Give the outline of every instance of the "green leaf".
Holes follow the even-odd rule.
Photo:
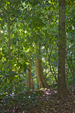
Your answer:
[[[75,103],[75,101],[72,102]]]

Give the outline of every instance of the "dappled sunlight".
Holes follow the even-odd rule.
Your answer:
[[[74,5],[75,7],[75,1],[73,0],[0,0],[0,113],[75,113],[75,23],[74,16],[75,10]]]

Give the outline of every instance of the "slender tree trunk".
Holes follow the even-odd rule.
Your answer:
[[[32,60],[29,60],[29,65],[27,78],[27,87],[32,88],[30,89],[34,89],[33,80],[32,76],[31,69]]]
[[[68,95],[67,86],[66,88],[65,74],[65,55],[66,41],[65,25],[65,0],[59,0],[59,35],[58,50],[58,97],[60,98],[64,96],[67,96]]]
[[[36,59],[36,68],[37,78],[38,88],[43,88],[43,86],[40,74],[41,73],[40,70],[41,72],[40,68],[40,64],[39,59]]]
[[[37,79],[38,87],[40,88],[44,88],[48,87],[44,79],[42,70],[41,61],[39,57],[40,57],[40,46],[37,48],[38,56],[36,59],[36,67]]]
[[[10,26],[10,22],[8,22],[8,35],[9,43],[8,47],[9,55],[9,73],[11,70],[11,38],[10,33],[11,35]]]
[[[20,60],[20,52],[19,41],[18,43],[18,61],[17,64]],[[20,76],[21,68],[18,68],[19,78],[20,80]]]
[[[9,74],[10,76],[11,68],[11,30],[10,26],[11,28],[10,21],[10,15],[9,13],[8,22],[8,49],[9,61],[9,65],[8,63],[9,67]],[[10,7],[8,3],[7,5],[7,9],[8,13],[10,11]],[[9,1],[10,0],[8,0],[8,1]]]
[[[9,13],[8,20],[8,55],[9,59],[8,57],[9,61],[8,63],[9,71],[9,81],[12,87],[12,76],[11,72],[12,68],[11,59],[11,24],[10,15]],[[9,12],[10,11],[10,7],[8,3],[7,5],[7,11]],[[9,87],[9,93],[12,93],[12,89],[13,88]],[[9,1],[10,0],[8,0],[8,1]]]

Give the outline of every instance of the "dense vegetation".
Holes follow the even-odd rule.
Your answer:
[[[73,0],[2,0],[0,3],[0,37],[0,113],[55,113],[74,113],[75,111],[75,56],[75,5],[75,1]]]

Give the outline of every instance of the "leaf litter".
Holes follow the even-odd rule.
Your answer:
[[[0,107],[1,105],[0,113],[75,113],[75,91],[70,91],[71,95],[65,98],[64,96],[63,98],[59,100],[57,94],[57,90],[43,89],[45,90],[33,91],[26,92],[26,94],[22,95],[24,94],[19,94],[21,95],[20,97],[16,99],[16,96],[14,99],[14,96],[12,100],[10,97],[9,102],[7,97],[5,101],[5,99],[1,98],[3,99],[0,99],[0,104],[1,102]],[[6,104],[5,102],[6,101]]]

